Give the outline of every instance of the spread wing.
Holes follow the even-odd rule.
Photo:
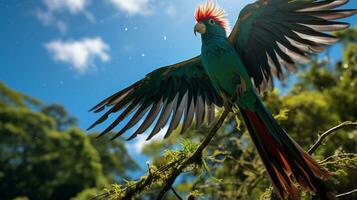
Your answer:
[[[221,98],[214,89],[202,65],[199,56],[195,58],[176,64],[160,68],[150,73],[143,79],[137,82],[124,90],[120,91],[106,99],[90,110],[96,113],[103,111],[107,107],[111,107],[108,111],[88,129],[90,129],[103,122],[107,119],[109,115],[120,112],[118,116],[110,126],[102,132],[101,136],[109,132],[131,114],[134,113],[129,121],[113,138],[114,139],[121,135],[126,131],[141,121],[143,121],[139,127],[129,139],[132,139],[148,130],[154,122],[156,122],[148,138],[148,140],[155,136],[166,124],[170,124],[165,137],[168,137],[178,126],[183,118],[182,133],[191,125],[195,117],[196,127],[198,128],[207,120],[209,124],[214,120],[215,114],[215,106],[222,106],[223,102]]]
[[[348,0],[260,0],[247,6],[242,10],[229,38],[230,42],[233,44],[243,60],[249,74],[254,80],[254,82],[258,89],[262,90],[267,88],[267,83],[271,83],[272,75],[282,78],[285,70],[292,71],[296,70],[296,63],[304,63],[309,62],[310,55],[322,52],[327,46],[337,42],[338,38],[325,33],[327,31],[336,31],[345,29],[349,27],[348,23],[333,21],[351,16],[356,13],[356,10],[335,10],[340,6],[348,3]]]

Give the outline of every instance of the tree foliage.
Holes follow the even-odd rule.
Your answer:
[[[80,129],[75,126],[75,119],[69,115],[62,106],[56,104],[52,105],[42,105],[39,101],[17,92],[11,90],[3,84],[0,84],[0,165],[0,199],[12,199],[18,197],[33,199],[68,199],[75,196],[83,190],[90,188],[102,188],[111,182],[116,181],[118,176],[127,177],[128,170],[126,168],[137,169],[137,166],[128,155],[124,145],[120,142],[111,142],[104,140],[95,140],[95,134],[88,136]]]

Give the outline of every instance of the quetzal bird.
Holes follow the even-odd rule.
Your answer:
[[[251,137],[258,151],[277,194],[281,199],[299,199],[297,190],[293,183],[293,179],[304,188],[313,191],[323,199],[335,199],[334,195],[324,185],[322,180],[330,176],[329,172],[321,168],[280,126],[258,96],[258,92],[271,88],[274,76],[282,78],[285,71],[295,71],[297,63],[307,63],[311,54],[321,53],[328,45],[336,43],[339,39],[324,32],[342,30],[348,28],[350,24],[334,21],[355,14],[357,10],[340,10],[334,9],[340,6],[346,4],[349,0],[260,0],[246,6],[241,12],[238,19],[229,36],[227,37],[228,23],[225,17],[225,12],[210,0],[196,8],[194,32],[201,34],[202,44],[201,54],[191,59],[175,64],[160,68],[150,73],[143,79],[125,89],[114,94],[91,109],[96,113],[102,111],[107,107],[111,108],[88,129],[90,129],[106,120],[110,114],[121,112],[115,120],[101,135],[108,133],[128,116],[132,116],[128,123],[113,137],[116,138],[140,122],[140,126],[129,139],[133,139],[138,135],[142,134],[151,127],[152,130],[148,137],[148,141],[164,127],[168,124],[167,137],[182,123],[182,133],[195,121],[196,129],[206,122],[210,124],[215,120],[215,107],[233,106],[240,110]]]

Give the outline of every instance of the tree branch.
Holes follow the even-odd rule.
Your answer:
[[[165,187],[161,190],[157,198],[157,200],[162,200],[167,191],[171,188],[176,179],[183,171],[186,167],[201,160],[203,150],[206,148],[216,134],[219,129],[222,125],[229,113],[229,111],[225,110],[224,111],[219,119],[215,125],[210,131],[208,135],[205,139],[200,145],[192,156],[182,163],[179,167],[180,168],[175,169],[171,176],[166,183]]]
[[[355,153],[343,153],[339,154],[336,154],[328,157],[321,161],[319,161],[319,164],[323,164],[327,163],[331,160],[333,160],[337,158],[352,157],[356,155]]]
[[[344,193],[337,195],[335,196],[339,198],[342,197],[350,195],[354,193],[357,193],[357,189]]]
[[[357,126],[357,122],[346,121],[328,130],[319,136],[318,140],[314,143],[308,151],[309,154],[311,154],[315,152],[316,150],[322,143],[325,139],[327,137],[331,134],[338,130],[343,128],[346,127],[350,127]]]
[[[177,199],[182,200],[183,200],[180,196],[175,190],[172,186],[171,189],[174,194],[177,198]]]

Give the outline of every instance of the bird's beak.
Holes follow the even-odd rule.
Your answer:
[[[205,24],[204,24],[200,22],[198,24],[197,22],[194,28],[194,34],[196,35],[197,32],[201,34],[202,35],[203,33],[204,35],[206,31],[206,27]]]

